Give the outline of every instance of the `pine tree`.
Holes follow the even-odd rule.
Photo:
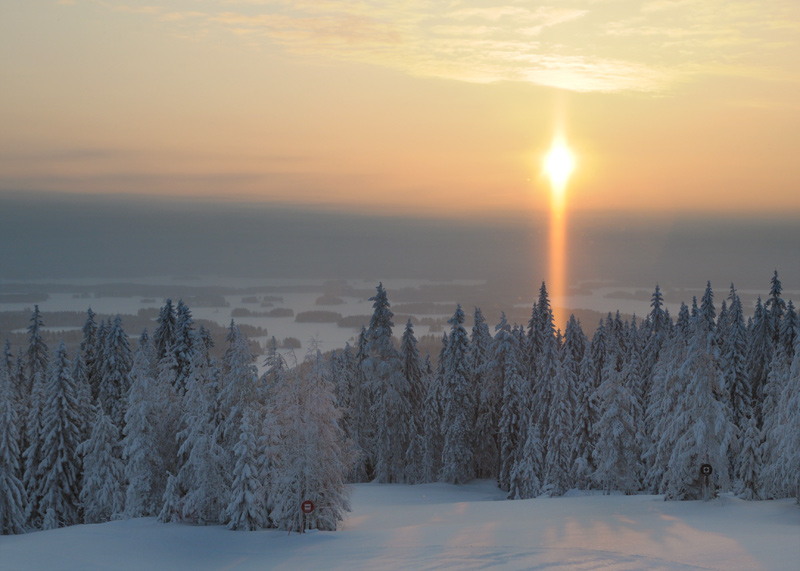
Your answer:
[[[191,365],[194,352],[197,346],[196,340],[197,334],[193,327],[194,322],[189,307],[180,299],[176,309],[175,331],[174,344],[172,347],[175,355],[176,364],[175,387],[179,396],[183,396],[186,391],[186,385],[188,378],[191,373]]]
[[[601,320],[584,355],[580,365],[580,375],[576,390],[577,394],[575,427],[572,439],[572,454],[574,458],[574,476],[579,487],[589,487],[592,482],[590,478],[596,468],[591,455],[596,443],[596,434],[595,427],[600,417],[599,404],[597,400],[597,391],[603,380],[602,373],[607,352],[605,323]]]
[[[699,470],[702,464],[712,465],[713,473],[709,483],[725,491],[729,488],[730,480],[728,456],[730,447],[735,444],[736,429],[729,420],[728,398],[724,390],[713,344],[713,332],[709,330],[706,321],[700,317],[696,323],[685,361],[678,374],[684,381],[685,389],[678,398],[675,413],[671,420],[667,433],[672,435],[673,447],[664,477],[666,498],[671,499],[707,499],[715,491],[705,486]]]
[[[102,375],[98,392],[98,403],[105,413],[109,415],[116,426],[124,426],[125,410],[128,391],[130,387],[130,372],[132,365],[132,353],[127,336],[122,327],[121,317],[117,315],[107,331],[103,348],[101,369]]]
[[[16,387],[12,386],[9,364],[5,360],[4,365],[0,367],[0,535],[19,534],[25,532],[26,510],[26,497],[24,487],[21,480],[18,423],[16,400]],[[6,355],[10,354],[7,348]]]
[[[80,350],[85,365],[87,378],[91,391],[92,403],[96,400],[98,395],[102,373],[100,369],[102,348],[98,343],[98,327],[95,320],[96,314],[91,308],[87,308],[87,318],[82,328],[83,338],[80,344]]]
[[[613,490],[620,490],[630,494],[638,490],[639,484],[637,475],[641,473],[642,469],[635,417],[636,398],[623,381],[621,374],[612,370],[597,391],[597,396],[602,414],[595,427],[597,435],[597,444],[593,454],[593,460],[597,468],[592,477],[602,488],[606,495]]]
[[[441,479],[446,482],[460,484],[468,482],[474,476],[474,461],[472,449],[474,420],[474,409],[467,358],[469,351],[469,344],[466,331],[463,326],[465,316],[459,304],[453,317],[447,322],[452,325],[447,351],[444,355],[444,372],[441,397],[443,404],[442,426],[443,442]]]
[[[28,326],[29,344],[26,354],[27,374],[23,391],[23,405],[26,410],[25,426],[25,437],[23,441],[23,482],[28,500],[27,509],[31,526],[38,528],[41,524],[41,513],[39,509],[40,498],[39,493],[40,483],[38,477],[40,464],[42,460],[41,447],[44,436],[42,427],[49,360],[49,350],[42,336],[43,323],[39,309],[36,305]]]
[[[746,429],[741,439],[740,451],[736,460],[735,466],[736,494],[746,500],[753,500],[760,499],[760,485],[762,445],[762,433],[757,427],[755,418],[751,416],[747,421]]]
[[[333,388],[325,377],[321,355],[317,351],[308,355],[309,371],[305,374],[299,373],[296,368],[275,387],[274,409],[279,416],[276,420],[281,432],[280,444],[272,476],[272,500],[275,504],[269,517],[279,529],[301,531],[308,529],[335,530],[349,508],[349,493],[345,485],[346,474],[352,469],[352,458],[342,432],[338,425],[339,414],[334,405]],[[315,506],[314,512],[308,515],[301,513],[301,502],[311,500]]]
[[[38,507],[44,529],[71,525],[79,522],[81,466],[77,451],[80,440],[80,421],[77,398],[78,394],[71,373],[71,364],[66,354],[66,349],[62,341],[54,355],[49,369],[43,403],[42,441],[40,451],[41,461],[38,466],[36,478],[38,482],[37,496],[40,500]]]
[[[121,449],[119,431],[109,416],[98,410],[89,439],[79,445],[77,451],[83,458],[83,479],[80,497],[85,523],[98,523],[105,522],[120,516],[124,510],[125,491],[124,486],[125,471],[121,458]]]
[[[786,302],[781,298],[782,290],[782,285],[779,279],[777,270],[776,269],[771,280],[771,286],[768,298],[764,306],[764,310],[766,314],[767,326],[772,339],[773,346],[777,347],[780,340],[780,334],[782,322],[786,309]]]
[[[526,441],[528,427],[530,423],[531,397],[530,385],[523,376],[520,360],[521,352],[518,338],[514,335],[503,314],[501,321],[497,326],[492,352],[491,361],[494,365],[495,382],[503,388],[499,420],[499,439],[500,445],[498,486],[514,498],[516,491],[512,473]]]
[[[161,361],[166,355],[168,351],[174,351],[176,339],[176,310],[169,297],[160,311],[157,321],[158,324],[154,332],[153,339],[153,343],[157,362]]]
[[[258,425],[254,409],[249,409],[242,417],[238,440],[233,450],[235,461],[232,474],[233,480],[230,492],[230,500],[226,507],[225,516],[228,521],[228,528],[233,530],[252,531],[268,526],[264,501],[265,497],[264,484],[259,476],[257,441],[257,434],[256,429]]]
[[[193,353],[190,371],[184,385],[186,391],[180,424],[181,428],[177,435],[179,446],[178,455],[185,460],[179,468],[178,480],[185,493],[180,500],[181,516],[184,521],[203,524],[220,522],[227,502],[229,482],[226,477],[225,453],[219,442],[218,428],[215,422],[215,407],[216,397],[213,380],[214,373],[203,348],[197,348]]]
[[[402,337],[400,353],[403,369],[403,374],[410,389],[410,399],[411,413],[409,417],[409,441],[405,456],[405,466],[404,481],[411,483],[421,482],[423,478],[424,434],[424,408],[425,388],[422,377],[422,363],[417,346],[417,340],[414,334],[413,325],[409,318]]]
[[[161,429],[169,429],[169,424],[162,414],[165,409],[164,404],[171,401],[172,384],[167,383],[170,392],[165,392],[152,373],[153,367],[151,361],[152,352],[147,337],[142,335],[135,355],[131,373],[131,382],[125,419],[123,446],[123,458],[125,462],[125,477],[129,483],[126,493],[126,516],[131,517],[154,516],[158,514],[166,487],[167,458],[163,456],[165,451],[161,441],[170,438],[173,433],[162,433]]]
[[[423,430],[425,447],[423,452],[422,473],[422,482],[436,482],[441,469],[442,434],[441,429],[442,408],[441,393],[442,370],[444,359],[443,355],[448,342],[446,331],[442,340],[442,348],[439,357],[437,370],[434,371],[429,354],[426,358],[424,369],[425,390]]]
[[[376,295],[369,300],[373,302],[374,310],[367,333],[367,357],[363,364],[367,381],[374,395],[370,412],[372,424],[376,427],[373,450],[370,456],[374,458],[375,478],[378,482],[401,482],[404,478],[404,465],[406,452],[412,437],[409,427],[409,419],[413,412],[411,408],[412,390],[403,374],[401,358],[392,341],[393,316],[385,289],[379,283]]]
[[[732,283],[729,298],[730,303],[727,328],[728,334],[722,341],[720,348],[720,366],[725,388],[730,397],[732,419],[735,425],[741,430],[746,429],[747,419],[753,415],[752,397],[748,382],[746,355],[747,347],[747,333],[743,314],[742,303]]]
[[[764,397],[764,391],[769,373],[769,366],[772,360],[773,352],[773,341],[769,321],[770,317],[763,307],[759,296],[756,306],[748,336],[749,341],[746,356],[748,382],[750,394],[750,401],[760,429],[763,425],[763,415],[760,404]]]

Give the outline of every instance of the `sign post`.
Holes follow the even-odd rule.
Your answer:
[[[710,491],[710,477],[713,473],[713,469],[711,465],[707,463],[703,463],[700,467],[700,473],[703,478],[703,490],[704,500],[708,501],[710,497],[709,493]]]
[[[315,508],[314,503],[310,500],[306,500],[301,503],[302,521],[301,533],[304,533],[306,525],[306,515],[311,514]]]

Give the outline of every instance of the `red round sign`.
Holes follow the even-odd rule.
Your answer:
[[[306,514],[311,514],[314,510],[314,504],[311,500],[307,500],[302,502],[301,507],[301,511]]]

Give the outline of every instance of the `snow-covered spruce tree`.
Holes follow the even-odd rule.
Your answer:
[[[77,450],[80,443],[80,419],[77,400],[78,394],[71,373],[71,364],[66,354],[66,348],[62,342],[56,350],[50,363],[42,405],[42,439],[36,479],[38,483],[37,496],[40,500],[38,507],[43,530],[76,524],[80,521],[80,484],[81,467]]]
[[[83,478],[80,497],[85,523],[99,523],[108,521],[123,514],[125,495],[124,484],[125,472],[121,457],[119,431],[109,416],[98,408],[89,439],[79,444],[78,452],[83,458]]]
[[[745,430],[740,439],[740,452],[736,455],[735,468],[735,491],[738,496],[746,500],[753,500],[760,499],[760,480],[762,465],[762,432],[758,429],[755,418],[751,416],[746,422]]]
[[[157,321],[158,324],[153,335],[153,344],[155,352],[156,362],[160,361],[164,358],[168,351],[174,352],[174,348],[176,339],[176,311],[171,299],[168,298],[160,311]]]
[[[0,368],[0,535],[4,535],[24,533],[26,517],[26,495],[21,479],[19,442],[16,389],[12,384],[9,366],[5,363]]]
[[[87,440],[91,434],[92,426],[96,412],[93,403],[87,368],[84,362],[82,354],[80,350],[76,351],[72,364],[72,376],[76,386],[79,414],[81,421],[81,441]]]
[[[704,305],[695,321],[686,360],[677,374],[685,380],[685,391],[679,396],[675,413],[669,422],[668,433],[674,435],[674,443],[664,476],[666,499],[708,499],[718,488],[726,492],[730,487],[730,477],[728,457],[730,447],[736,443],[736,427],[730,422],[729,399],[724,390],[715,347],[711,311]],[[712,465],[713,473],[709,480],[710,486],[705,486],[700,470],[702,464]],[[710,295],[708,286],[706,295]]]
[[[374,398],[370,412],[373,424],[376,428],[373,454],[376,481],[387,483],[404,481],[404,466],[406,454],[411,438],[409,420],[413,412],[411,406],[412,398],[411,389],[403,373],[402,362],[392,340],[393,316],[385,289],[379,283],[376,295],[371,298],[374,310],[367,333],[367,357],[363,363],[366,380],[373,390]]]
[[[175,339],[172,348],[175,354],[176,366],[175,384],[176,390],[179,396],[183,396],[186,391],[186,384],[191,371],[193,354],[197,347],[197,333],[193,328],[194,323],[190,309],[182,300],[179,300],[176,310],[175,333]]]
[[[109,415],[116,426],[124,426],[125,408],[127,401],[127,394],[130,387],[130,373],[133,357],[128,338],[122,326],[121,317],[117,315],[107,331],[101,357],[102,361],[101,369],[102,373],[98,394],[98,403],[105,413]]]
[[[28,500],[28,521],[31,527],[39,527],[41,523],[40,501],[39,492],[40,484],[38,477],[41,458],[41,447],[43,439],[42,427],[46,387],[49,362],[49,350],[42,336],[43,323],[39,309],[36,305],[28,326],[29,342],[26,354],[27,375],[23,392],[23,405],[26,411],[24,422],[23,455],[23,482]]]
[[[409,417],[409,442],[405,457],[405,468],[404,481],[411,483],[417,483],[423,481],[423,460],[425,448],[424,433],[424,408],[425,388],[422,377],[422,364],[412,323],[409,319],[402,337],[400,353],[403,369],[403,374],[410,389],[410,397],[411,413]]]
[[[763,441],[760,452],[764,470],[760,473],[761,495],[766,498],[783,497],[783,482],[781,477],[775,469],[779,461],[777,448],[784,426],[788,420],[780,401],[785,392],[785,387],[789,381],[791,362],[787,361],[782,343],[778,343],[770,365],[762,400],[760,404],[763,420],[760,435]],[[741,460],[740,454],[736,458]]]
[[[98,395],[101,376],[100,366],[102,347],[98,345],[98,326],[95,320],[96,314],[91,308],[87,308],[87,317],[82,328],[83,337],[80,344],[80,350],[86,370],[87,378],[91,390],[92,402],[96,400]]]
[[[463,326],[465,317],[459,303],[453,316],[448,322],[451,326],[447,351],[444,355],[444,372],[441,397],[443,405],[442,426],[443,442],[441,479],[447,483],[463,484],[474,478],[474,459],[472,450],[474,423],[474,404],[472,400],[473,395],[470,385],[470,373],[468,365],[469,343],[466,331]]]
[[[534,422],[532,416],[528,415],[529,422],[524,443],[516,457],[516,461],[511,469],[509,477],[510,482],[508,498],[517,500],[534,498],[541,493],[541,476],[544,472],[543,444],[539,425]]]
[[[229,484],[225,453],[218,440],[218,427],[215,421],[216,395],[214,389],[214,372],[203,346],[194,349],[189,372],[184,384],[185,392],[182,417],[179,424],[181,428],[177,435],[179,446],[178,455],[185,460],[179,468],[178,481],[184,493],[180,500],[181,518],[185,521],[203,524],[221,522],[227,502]]]
[[[773,342],[773,347],[776,348],[780,340],[780,334],[782,322],[786,309],[786,304],[782,297],[782,284],[778,276],[777,270],[775,270],[770,282],[771,286],[768,298],[764,305],[764,309],[766,314],[767,326]]]
[[[532,412],[535,422],[539,424],[543,436],[550,433],[552,405],[554,402],[552,382],[555,376],[558,359],[559,345],[557,341],[553,315],[545,283],[541,285],[538,301],[534,309],[529,330],[529,356],[532,366],[529,372],[529,378],[533,387],[532,404]],[[546,455],[547,441],[543,437]]]
[[[324,374],[325,369],[321,354],[317,351],[309,354],[307,372],[302,372],[295,368],[288,372],[274,390],[274,406],[281,435],[271,481],[273,509],[269,515],[274,525],[280,529],[300,531],[307,529],[335,530],[349,508],[349,493],[345,485],[345,478],[351,469],[352,458],[342,432],[338,425],[339,411],[335,408],[333,389]],[[313,513],[306,515],[301,512],[301,502],[311,500],[315,506]]]
[[[123,433],[123,458],[125,462],[125,478],[129,484],[126,491],[126,517],[144,517],[157,515],[160,509],[163,495],[166,488],[167,459],[162,456],[164,448],[160,441],[173,438],[173,434],[162,434],[161,430],[170,428],[161,414],[172,407],[164,407],[164,402],[173,401],[172,386],[170,382],[166,393],[153,375],[152,353],[149,341],[143,333],[140,339],[131,371],[131,387],[129,393]]]
[[[682,303],[673,335],[666,339],[662,347],[659,359],[655,366],[646,415],[647,423],[650,431],[649,448],[642,454],[647,467],[644,487],[652,493],[664,493],[664,475],[670,460],[670,456],[679,436],[681,427],[673,421],[679,410],[679,401],[687,389],[688,378],[680,373],[688,354],[689,309]]]
[[[358,338],[354,360],[355,364],[352,386],[350,431],[348,437],[357,453],[357,459],[354,465],[353,472],[347,480],[354,482],[364,482],[371,481],[374,476],[374,443],[376,427],[371,411],[375,398],[374,386],[369,382],[367,367],[368,351],[368,336],[366,327],[362,326]]]
[[[522,354],[517,336],[513,335],[504,313],[497,327],[490,360],[493,364],[493,373],[497,384],[502,387],[502,398],[499,417],[499,467],[498,486],[512,497],[517,495],[516,487],[513,482],[512,472],[525,444],[530,421],[531,399],[530,384],[524,379],[520,358]]]
[[[732,283],[728,299],[729,303],[727,334],[722,340],[720,348],[720,366],[725,388],[730,397],[732,420],[741,431],[745,430],[748,423],[748,418],[753,415],[752,394],[749,386],[746,357],[747,347],[747,332],[744,319],[742,303]]]
[[[424,417],[423,428],[425,445],[423,454],[422,471],[422,482],[437,482],[441,468],[442,434],[441,430],[442,404],[440,397],[443,372],[443,356],[448,342],[446,331],[442,339],[442,346],[436,370],[434,369],[428,354],[426,358],[424,367],[425,397],[423,407]]]
[[[233,450],[235,461],[232,474],[233,481],[230,487],[229,501],[225,509],[225,518],[228,522],[228,528],[234,530],[251,531],[266,527],[268,523],[265,502],[266,495],[265,484],[260,477],[257,446],[258,438],[257,430],[259,423],[254,409],[248,409],[242,417],[238,439]]]
[[[601,416],[596,425],[597,443],[592,455],[596,469],[592,477],[603,490],[607,494],[614,490],[619,490],[629,494],[633,493],[639,489],[639,475],[643,469],[635,419],[635,411],[638,405],[635,397],[624,381],[623,374],[609,367],[607,376],[597,391],[597,397],[600,403]]]
[[[493,339],[481,310],[476,307],[474,314],[474,323],[471,334],[469,350],[469,374],[473,388],[472,395],[475,408],[474,450],[475,476],[481,478],[497,478],[498,445],[497,440],[497,417],[500,394],[499,387],[492,382],[493,377],[490,373],[489,356]]]
[[[759,428],[763,428],[763,414],[760,406],[764,395],[764,391],[769,373],[769,366],[772,360],[774,347],[769,322],[769,315],[764,309],[759,296],[748,334],[748,344],[746,356],[748,382],[750,393],[750,399],[753,409],[753,413],[756,417]]]
[[[591,341],[584,354],[580,367],[579,381],[577,385],[576,414],[572,439],[572,453],[574,460],[573,476],[578,487],[584,488],[590,487],[592,483],[591,476],[595,470],[592,452],[595,448],[596,438],[595,426],[600,417],[599,404],[597,400],[597,389],[602,383],[602,373],[604,365],[606,352],[606,333],[604,321],[601,319]]]
[[[775,443],[773,451],[774,462],[770,467],[770,474],[773,484],[773,489],[779,496],[794,497],[800,504],[800,338],[797,338],[792,363],[787,381],[781,395],[778,413],[780,420],[775,435]]]
[[[260,396],[258,370],[246,336],[238,327],[233,324],[229,337],[229,347],[223,359],[223,376],[222,389],[219,395],[220,432],[222,446],[228,456],[225,462],[226,472],[230,473],[234,466],[233,448],[239,440],[239,432],[241,428],[243,415],[251,408],[260,406]]]

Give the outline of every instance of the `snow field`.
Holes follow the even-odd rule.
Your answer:
[[[664,502],[661,496],[590,495],[572,490],[566,497],[508,501],[490,480],[459,486],[440,483],[419,485],[359,484],[351,486],[353,510],[346,518],[341,531],[298,534],[281,531],[233,532],[220,525],[160,524],[150,517],[0,537],[0,570],[141,570],[182,569],[242,571],[272,569],[289,571],[319,569],[407,570],[412,569],[684,570],[689,569],[794,571],[800,562],[800,510],[793,500],[746,502],[726,495],[713,501]]]

